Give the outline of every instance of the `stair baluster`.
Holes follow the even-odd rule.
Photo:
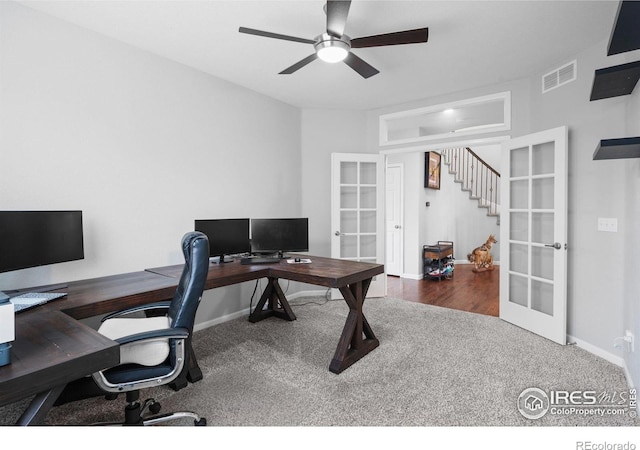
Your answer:
[[[469,192],[469,197],[478,201],[479,207],[487,208],[487,215],[498,217],[499,223],[499,198],[500,174],[483,160],[468,147],[463,148],[457,147],[442,150],[443,161],[449,168],[449,173],[454,174],[454,181],[460,184],[463,191]]]

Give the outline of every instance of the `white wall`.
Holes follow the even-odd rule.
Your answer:
[[[335,230],[331,230],[331,153],[366,153],[366,118],[365,113],[358,111],[351,111],[320,109],[303,109],[301,119],[301,129],[302,141],[301,148],[302,210],[305,217],[309,217],[309,227],[310,253],[319,256],[331,256],[331,243],[330,238]]]
[[[627,136],[630,98],[625,96],[595,101],[589,101],[595,70],[639,58],[640,52],[606,57],[607,41],[603,41],[577,55],[578,78],[575,82],[541,95],[540,78],[544,72],[532,77],[532,132],[564,125],[569,126],[569,178],[568,333],[585,343],[622,359],[623,354],[613,348],[613,339],[624,334],[624,301],[626,286],[637,277],[638,262],[624,255],[634,250],[630,245],[638,228],[633,226],[632,216],[637,216],[638,202],[627,201],[628,190],[637,191],[637,180],[631,188],[629,177],[637,179],[638,160],[622,160],[594,161],[592,156],[600,140]],[[618,233],[610,233],[597,230],[597,217],[618,217]],[[628,273],[625,262],[635,269],[635,274]]]
[[[300,216],[301,208],[300,111],[295,108],[195,70],[13,3],[0,2],[0,165],[0,210],[56,209],[83,209],[86,257],[80,261],[0,274],[0,288],[8,289],[122,273],[182,262],[180,239],[197,218]],[[248,307],[253,284],[209,291],[198,313],[198,320],[207,320]]]

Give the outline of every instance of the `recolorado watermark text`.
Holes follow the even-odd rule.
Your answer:
[[[576,450],[636,450],[636,444],[629,442],[622,443],[602,442],[580,441],[576,441]]]

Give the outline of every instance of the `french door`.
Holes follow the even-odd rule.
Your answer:
[[[384,264],[384,173],[384,156],[376,154],[363,154],[333,153],[332,158],[332,172],[331,221],[332,226],[331,247],[332,257],[357,261]],[[373,278],[367,297],[383,297],[386,293],[386,275],[382,274]]]
[[[386,217],[386,249],[385,268],[388,275],[401,276],[403,271],[403,174],[403,166],[398,164],[389,164],[386,169],[386,199],[385,203]]]
[[[566,126],[510,140],[502,144],[502,169],[508,175],[502,177],[501,186],[502,198],[500,244],[500,317],[505,320],[563,345],[566,344],[567,301],[566,297],[567,237],[567,156],[568,132]]]

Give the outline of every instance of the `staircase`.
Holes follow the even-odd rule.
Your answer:
[[[500,174],[483,160],[468,147],[443,149],[441,152],[443,161],[448,167],[449,173],[454,175],[454,181],[460,183],[462,191],[469,192],[469,198],[478,202],[478,207],[486,208],[488,216],[496,217],[499,226],[500,220],[500,207],[499,202]]]

